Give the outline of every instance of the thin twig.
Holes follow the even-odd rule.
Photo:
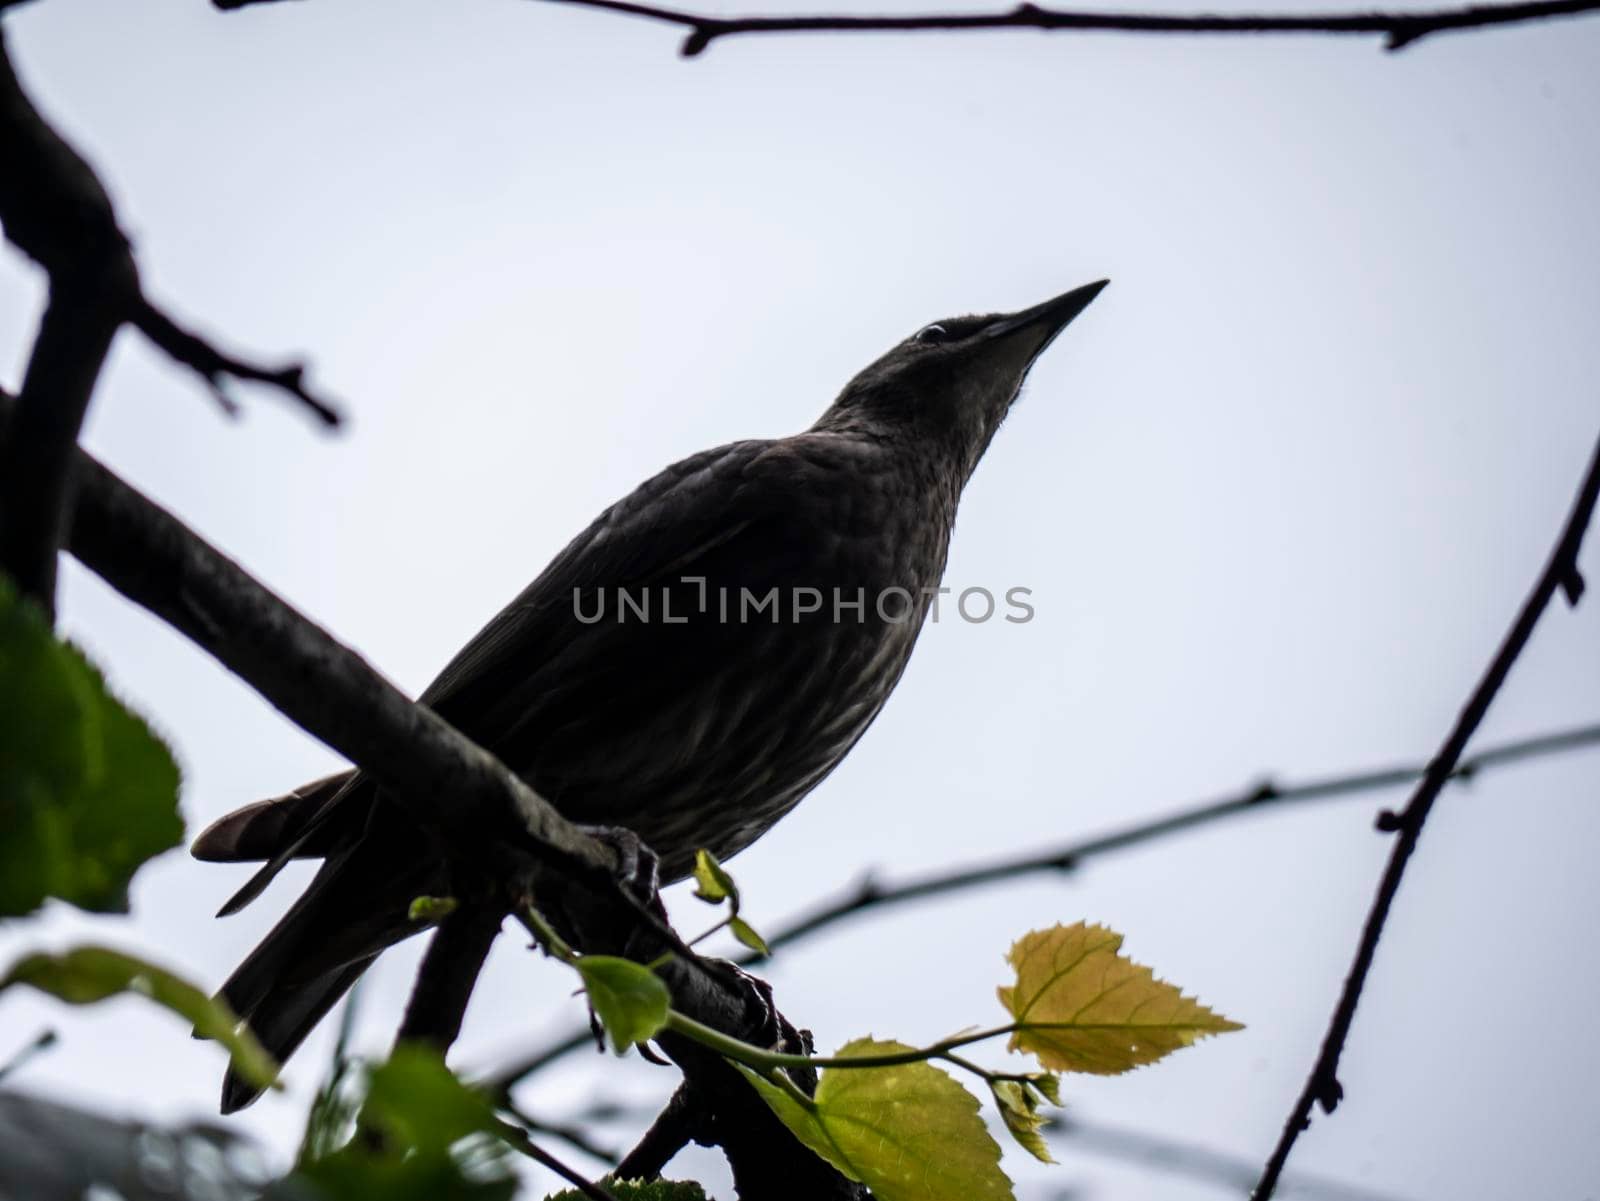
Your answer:
[[[184,328],[140,294],[128,318],[150,341],[175,361],[188,367],[201,377],[220,406],[230,415],[237,414],[238,405],[224,387],[226,378],[265,384],[295,398],[326,427],[336,428],[342,424],[342,416],[336,407],[308,391],[304,384],[305,365],[296,363],[277,368],[268,368],[225,353],[200,336]]]
[[[1600,493],[1600,446],[1598,442],[1564,528],[1547,562],[1501,644],[1405,808],[1387,824],[1398,836],[1378,887],[1351,966],[1319,1054],[1253,1195],[1259,1201],[1270,1198],[1296,1141],[1309,1124],[1314,1103],[1331,1113],[1343,1095],[1336,1071],[1387,918],[1425,820],[1456,768],[1464,751],[1557,591],[1563,592],[1569,604],[1576,605],[1585,587],[1576,559]]]
[[[830,14],[726,17],[622,0],[548,0],[671,24],[689,30],[679,50],[684,57],[698,56],[715,40],[744,35],[830,32],[841,33],[1000,30],[1009,29],[1107,31],[1152,34],[1262,34],[1281,33],[1383,36],[1386,50],[1398,50],[1434,33],[1489,27],[1579,15],[1600,9],[1600,0],[1539,0],[1529,3],[1461,6],[1419,11],[1349,11],[1314,14],[1151,14],[1051,9],[1027,3],[1003,12],[872,15]],[[262,0],[215,0],[220,7],[231,8]]]
[[[559,1175],[592,1201],[617,1201],[615,1194],[602,1185],[593,1181],[535,1143],[522,1128],[509,1122],[496,1121],[496,1133],[510,1146]]]
[[[582,1153],[611,1167],[617,1165],[621,1157],[616,1150],[593,1141],[582,1127],[548,1121],[533,1116],[507,1098],[500,1098],[496,1103],[500,1109],[509,1114],[531,1133],[543,1134],[563,1140]]]
[[[23,1067],[40,1053],[54,1046],[60,1039],[55,1029],[47,1027],[5,1061],[0,1063],[0,1084]]]
[[[1267,780],[1234,795],[1182,808],[1162,817],[1086,839],[979,864],[963,865],[886,885],[869,876],[853,888],[779,925],[766,941],[772,950],[795,943],[852,917],[934,895],[951,893],[1044,872],[1069,873],[1089,859],[1250,812],[1263,812],[1277,805],[1350,797],[1412,784],[1427,774],[1427,764],[1407,764],[1282,785]],[[1450,775],[1463,783],[1486,771],[1524,760],[1565,753],[1600,745],[1600,723],[1507,742],[1486,749],[1461,762]],[[591,1043],[586,1031],[577,1030],[492,1076],[492,1086],[502,1090]],[[744,954],[737,963],[759,962],[759,955]]]

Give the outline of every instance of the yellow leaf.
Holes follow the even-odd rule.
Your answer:
[[[1044,1124],[1044,1117],[1038,1111],[1039,1096],[1019,1081],[991,1081],[991,1089],[1005,1126],[1019,1144],[1040,1162],[1055,1163],[1040,1132]]]
[[[807,1105],[748,1069],[737,1064],[770,1107],[798,1139],[848,1177],[865,1184],[878,1201],[1014,1201],[1010,1182],[999,1167],[1000,1150],[980,1117],[977,1099],[947,1074],[923,1061],[891,1067],[829,1068],[823,1071],[813,1104]],[[840,1057],[882,1055],[912,1050],[903,1043],[865,1038],[851,1042],[837,1052]]]
[[[1016,972],[1015,984],[997,989],[1000,1000],[1022,1028],[1013,1033],[1008,1048],[1034,1053],[1046,1069],[1112,1075],[1154,1062],[1204,1036],[1243,1028],[1154,977],[1152,971],[1119,954],[1123,936],[1100,926],[1078,924],[1030,932],[1014,944],[1007,958]]]

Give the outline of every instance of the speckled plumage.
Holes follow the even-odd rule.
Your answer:
[[[811,430],[779,440],[738,442],[702,452],[666,468],[605,511],[457,655],[419,700],[492,752],[576,822],[629,828],[659,855],[665,880],[685,876],[701,846],[725,858],[759,838],[837,765],[882,708],[905,668],[945,562],[960,492],[1012,402],[1033,359],[1099,289],[1093,285],[1013,317],[960,318],[919,332],[859,374]],[[291,855],[323,856],[325,864],[307,891],[221,991],[270,1049],[286,1055],[377,952],[412,930],[404,915],[411,897],[450,886],[431,846],[360,772],[349,772],[227,816],[199,837],[193,850],[203,859],[268,860],[262,883]],[[742,597],[765,597],[774,588],[784,612],[739,616]],[[796,615],[797,590],[816,590],[821,609]],[[248,1101],[251,1091],[234,1081],[224,1093],[225,1110]],[[648,621],[618,601],[618,589],[649,604]],[[904,621],[898,592],[885,610],[876,602],[890,590],[902,590],[911,607]],[[832,605],[860,597],[862,610]]]

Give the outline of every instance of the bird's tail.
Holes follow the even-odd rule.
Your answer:
[[[408,918],[411,900],[438,889],[436,858],[429,856],[419,834],[402,822],[373,821],[358,842],[328,858],[306,891],[223,985],[218,995],[236,1015],[246,1020],[260,1043],[280,1062],[284,1062],[382,950],[424,928]],[[230,1069],[223,1086],[222,1113],[232,1113],[253,1101],[261,1091]]]

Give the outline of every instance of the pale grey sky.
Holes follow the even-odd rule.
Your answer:
[[[315,0],[218,15],[200,0],[41,0],[7,16],[13,53],[33,93],[107,180],[154,294],[235,348],[309,354],[319,383],[349,404],[349,433],[328,439],[267,394],[235,425],[134,337],[121,339],[89,423],[89,446],[414,691],[599,508],[668,461],[706,445],[803,428],[854,371],[917,326],[953,312],[1021,307],[1102,275],[1113,285],[1049,352],[967,492],[946,582],[1034,589],[1033,623],[930,626],[897,696],[843,768],[735,866],[758,927],[876,866],[891,874],[1085,834],[1248,783],[1426,757],[1444,733],[1554,538],[1600,421],[1600,236],[1596,224],[1600,19],[1440,39],[1388,57],[1369,43],[1012,34],[729,42],[686,64],[666,29],[528,1]],[[1439,805],[1403,890],[1345,1058],[1346,1105],[1304,1136],[1293,1165],[1403,1198],[1600,1197],[1599,1041],[1586,1014],[1598,982],[1595,754],[1485,776]],[[918,1042],[995,1016],[1004,948],[1025,928],[1084,918],[1123,930],[1129,952],[1249,1027],[1125,1078],[1070,1081],[1071,1112],[1264,1159],[1314,1054],[1388,846],[1371,817],[1396,796],[1283,812],[1104,860],[1071,880],[1021,883],[859,922],[783,956],[770,972],[782,1006],[829,1047],[866,1032]],[[75,568],[66,573],[63,623],[177,747],[191,828],[337,762],[213,663]],[[219,1053],[131,1001],[80,1014],[10,994],[0,1001],[0,1055],[48,1022],[64,1034],[17,1082],[104,1108],[180,1118],[214,1112]],[[65,911],[0,931],[0,954],[89,936],[147,950],[214,984],[288,903],[288,882],[235,920],[209,917],[242,876],[171,853],[140,876],[131,920],[90,920]],[[1484,728],[1487,741],[1600,718],[1600,605],[1550,613]],[[575,1019],[570,979],[505,937],[469,1016],[457,1063],[487,1067]],[[1218,1190],[1065,1150],[1054,1170],[1007,1153],[1023,1197],[1070,1186],[1115,1201],[1218,1197]],[[555,1118],[600,1097],[663,1098],[667,1072],[590,1058],[539,1081],[527,1104]],[[0,260],[0,379],[16,384],[40,298],[38,277],[8,249]],[[281,1152],[291,1147],[327,1047],[325,1030],[292,1062],[289,1090],[236,1119]],[[379,1050],[398,1019],[417,947],[386,956],[367,991],[361,1042]]]

